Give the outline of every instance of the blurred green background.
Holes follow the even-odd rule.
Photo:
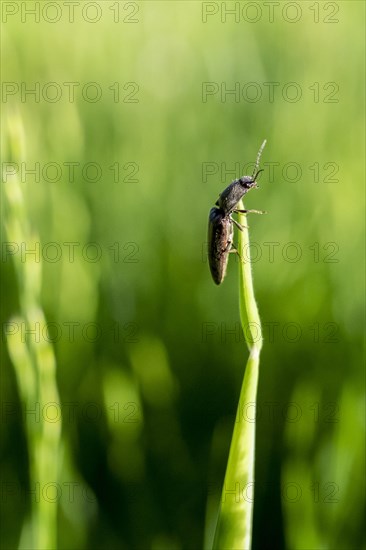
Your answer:
[[[205,250],[208,212],[223,188],[234,178],[250,172],[260,144],[266,138],[259,189],[249,193],[245,206],[268,210],[268,215],[250,217],[255,290],[263,325],[264,344],[258,393],[256,471],[253,548],[350,549],[366,547],[362,527],[364,508],[364,379],[362,375],[364,178],[364,2],[207,2],[75,2],[73,17],[66,3],[3,2],[2,109],[3,214],[2,283],[2,543],[3,548],[37,548],[35,509],[47,515],[50,505],[57,516],[57,547],[66,548],[196,549],[210,546],[247,353],[239,327],[237,259],[232,254],[225,283],[217,289],[211,280]],[[56,477],[42,479],[37,495],[37,466],[42,473],[55,469]],[[43,491],[43,481],[58,489],[50,496]],[[254,407],[241,411],[251,422]],[[40,10],[39,16],[27,14],[24,7]],[[27,172],[39,168],[39,177]],[[24,94],[33,87],[38,95]]]

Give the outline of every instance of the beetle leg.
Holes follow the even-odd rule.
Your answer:
[[[236,253],[241,261],[242,261],[242,258],[237,248],[232,244],[232,246],[230,250],[229,249],[229,253]]]
[[[222,251],[223,253],[227,253],[231,252],[232,243],[231,241],[227,241],[227,243],[225,247]]]
[[[266,214],[267,212],[268,211],[256,210],[251,209],[249,210],[244,210],[236,209],[232,211],[235,213],[249,213]]]
[[[239,222],[238,223],[235,219],[231,218],[232,222],[237,226],[239,230],[243,231],[244,228],[247,228],[247,226],[242,226]]]

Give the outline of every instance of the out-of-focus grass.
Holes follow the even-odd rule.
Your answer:
[[[21,101],[18,94],[2,105],[5,112],[14,103],[23,119],[27,167],[50,162],[99,162],[104,174],[98,182],[85,181],[79,169],[71,182],[64,168],[61,179],[53,183],[27,175],[23,190],[29,224],[42,244],[59,243],[63,254],[57,263],[43,259],[39,303],[47,321],[62,330],[53,342],[60,399],[64,406],[62,441],[65,451],[60,480],[59,547],[199,547],[203,540],[205,499],[222,485],[240,384],[243,345],[235,331],[239,320],[236,307],[237,267],[232,257],[225,285],[218,290],[212,286],[204,253],[208,210],[233,174],[218,173],[202,178],[202,162],[214,162],[236,171],[235,163],[247,163],[260,137],[269,139],[259,191],[253,192],[245,206],[268,210],[268,216],[251,222],[251,239],[262,253],[255,265],[257,299],[260,304],[265,342],[258,398],[256,483],[253,547],[294,547],[308,524],[309,545],[321,540],[331,548],[337,536],[344,546],[361,547],[362,455],[360,443],[364,427],[358,420],[362,323],[361,228],[364,211],[361,199],[364,145],[359,105],[365,89],[359,62],[363,49],[363,4],[341,1],[338,24],[314,23],[307,3],[302,3],[304,16],[298,23],[260,21],[253,24],[213,18],[202,24],[200,3],[141,2],[139,24],[115,24],[107,16],[93,26],[77,18],[74,24],[8,20],[3,33],[3,80],[19,82],[100,82],[105,93],[99,103],[88,103],[78,94],[73,104],[64,96],[56,103]],[[3,546],[16,547],[32,501],[28,472],[30,457],[22,415],[5,415],[4,436],[8,451],[3,457],[4,482],[15,483],[2,510]],[[281,82],[273,103],[265,95],[256,103],[221,101],[219,96],[202,103],[201,82],[225,82],[231,87],[237,82]],[[12,257],[2,262],[2,323],[24,314]],[[24,396],[12,360],[3,346],[2,400],[20,411]],[[114,103],[107,87],[118,81],[139,83],[139,104]],[[313,83],[338,83],[338,103],[313,102]],[[110,166],[115,162],[138,164],[137,182],[115,182]],[[337,484],[339,501],[318,503],[308,481],[313,487]],[[280,90],[288,82],[298,82],[304,95],[296,104],[285,101]],[[89,242],[98,242],[103,256],[96,262],[88,261],[82,248]],[[302,256],[295,263],[284,259],[287,242],[299,244]],[[292,503],[283,493],[284,482],[301,488],[303,498]],[[302,166],[301,179],[292,183],[283,168],[290,161]],[[288,420],[288,403],[295,400],[302,413],[297,422]],[[330,161],[340,166],[334,182],[326,181]],[[346,449],[352,440],[352,484]],[[338,407],[334,423],[327,422],[332,402]],[[66,244],[76,242],[74,261],[70,261]],[[122,246],[117,262],[113,253],[116,241]],[[319,182],[314,179],[314,163],[319,163]],[[73,502],[67,487],[76,482]],[[280,162],[271,180],[271,162]],[[132,251],[137,262],[125,260]],[[93,323],[101,330],[94,339]],[[11,161],[3,150],[3,162]]]
[[[39,336],[47,331],[47,325],[40,301],[40,293],[42,282],[42,264],[34,253],[39,239],[36,231],[31,228],[24,196],[24,191],[19,175],[8,176],[4,192],[6,219],[5,227],[7,240],[4,244],[4,253],[15,256],[14,266],[19,294],[19,315],[11,317],[4,327],[7,338],[9,356],[14,367],[19,391],[23,405],[27,412],[25,428],[28,446],[29,460],[29,482],[35,493],[30,522],[24,522],[19,547],[24,548],[34,547],[43,548],[55,547],[57,543],[57,503],[45,493],[46,487],[58,485],[61,424],[61,417],[54,421],[53,412],[54,404],[58,409],[60,401],[56,381],[56,365],[53,347],[46,339]],[[21,118],[14,112],[5,120],[8,138],[4,146],[13,162],[20,164],[25,159],[24,131]],[[23,245],[32,251],[25,261],[14,252]],[[24,336],[28,332],[34,335],[26,344]],[[52,420],[48,421],[50,413]]]

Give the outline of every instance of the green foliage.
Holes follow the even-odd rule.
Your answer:
[[[259,189],[249,192],[245,207],[268,210],[268,215],[249,218],[252,264],[264,338],[257,400],[253,548],[362,548],[363,493],[363,381],[360,358],[363,342],[363,164],[363,95],[364,4],[352,1],[336,3],[338,23],[325,22],[331,11],[324,3],[301,2],[302,18],[292,24],[282,17],[282,3],[273,23],[264,14],[256,24],[213,15],[203,24],[201,2],[139,2],[138,23],[113,22],[112,2],[103,2],[104,16],[93,25],[76,16],[74,23],[27,20],[25,25],[17,15],[3,25],[2,80],[35,86],[57,81],[63,92],[58,102],[13,94],[2,106],[2,162],[25,162],[28,169],[56,162],[63,172],[56,178],[19,173],[3,181],[4,244],[10,241],[27,246],[10,256],[3,247],[1,316],[6,345],[1,346],[3,423],[2,481],[6,482],[1,516],[3,548],[32,547],[36,530],[34,482],[57,484],[60,489],[51,513],[57,521],[58,548],[199,548],[212,539],[223,484],[246,356],[237,303],[237,261],[231,256],[225,283],[217,289],[211,280],[205,254],[208,211],[224,187],[234,177],[249,173],[261,138],[267,137]],[[62,424],[28,412],[46,401],[62,404]],[[120,82],[121,99],[133,90],[124,84],[138,83],[138,103],[114,102],[113,83]],[[85,101],[80,91],[89,82],[98,82],[104,92],[98,102]],[[297,102],[286,99],[286,84],[296,82],[303,93]],[[203,82],[216,82],[220,92],[202,101]],[[101,166],[102,176],[94,182],[92,167],[87,178],[81,169],[90,161]],[[221,100],[221,83],[232,89],[240,82],[239,102],[232,94]],[[261,91],[256,101],[245,97],[245,83],[258,83],[246,92]],[[80,82],[71,103],[65,82]],[[39,262],[24,254],[39,242]],[[8,339],[10,321],[19,331]],[[273,101],[265,83],[275,83]],[[245,418],[253,419],[253,408],[244,409]],[[68,174],[72,162],[77,162],[73,178]],[[56,533],[47,527],[49,542]],[[121,166],[116,182],[115,162]],[[317,5],[319,22],[313,22]]]

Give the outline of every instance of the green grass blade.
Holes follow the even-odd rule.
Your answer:
[[[239,275],[239,296],[241,324],[250,354],[247,362],[230,450],[222,494],[221,504],[213,548],[218,550],[231,549],[238,549],[245,550],[251,548],[254,487],[255,431],[255,409],[258,381],[259,360],[262,343],[262,333],[259,315],[254,295],[252,276],[249,252],[249,234],[246,226],[243,231],[239,233],[239,251],[241,257]],[[246,215],[241,214],[239,220],[243,227],[247,225]],[[238,208],[243,209],[242,202]]]

